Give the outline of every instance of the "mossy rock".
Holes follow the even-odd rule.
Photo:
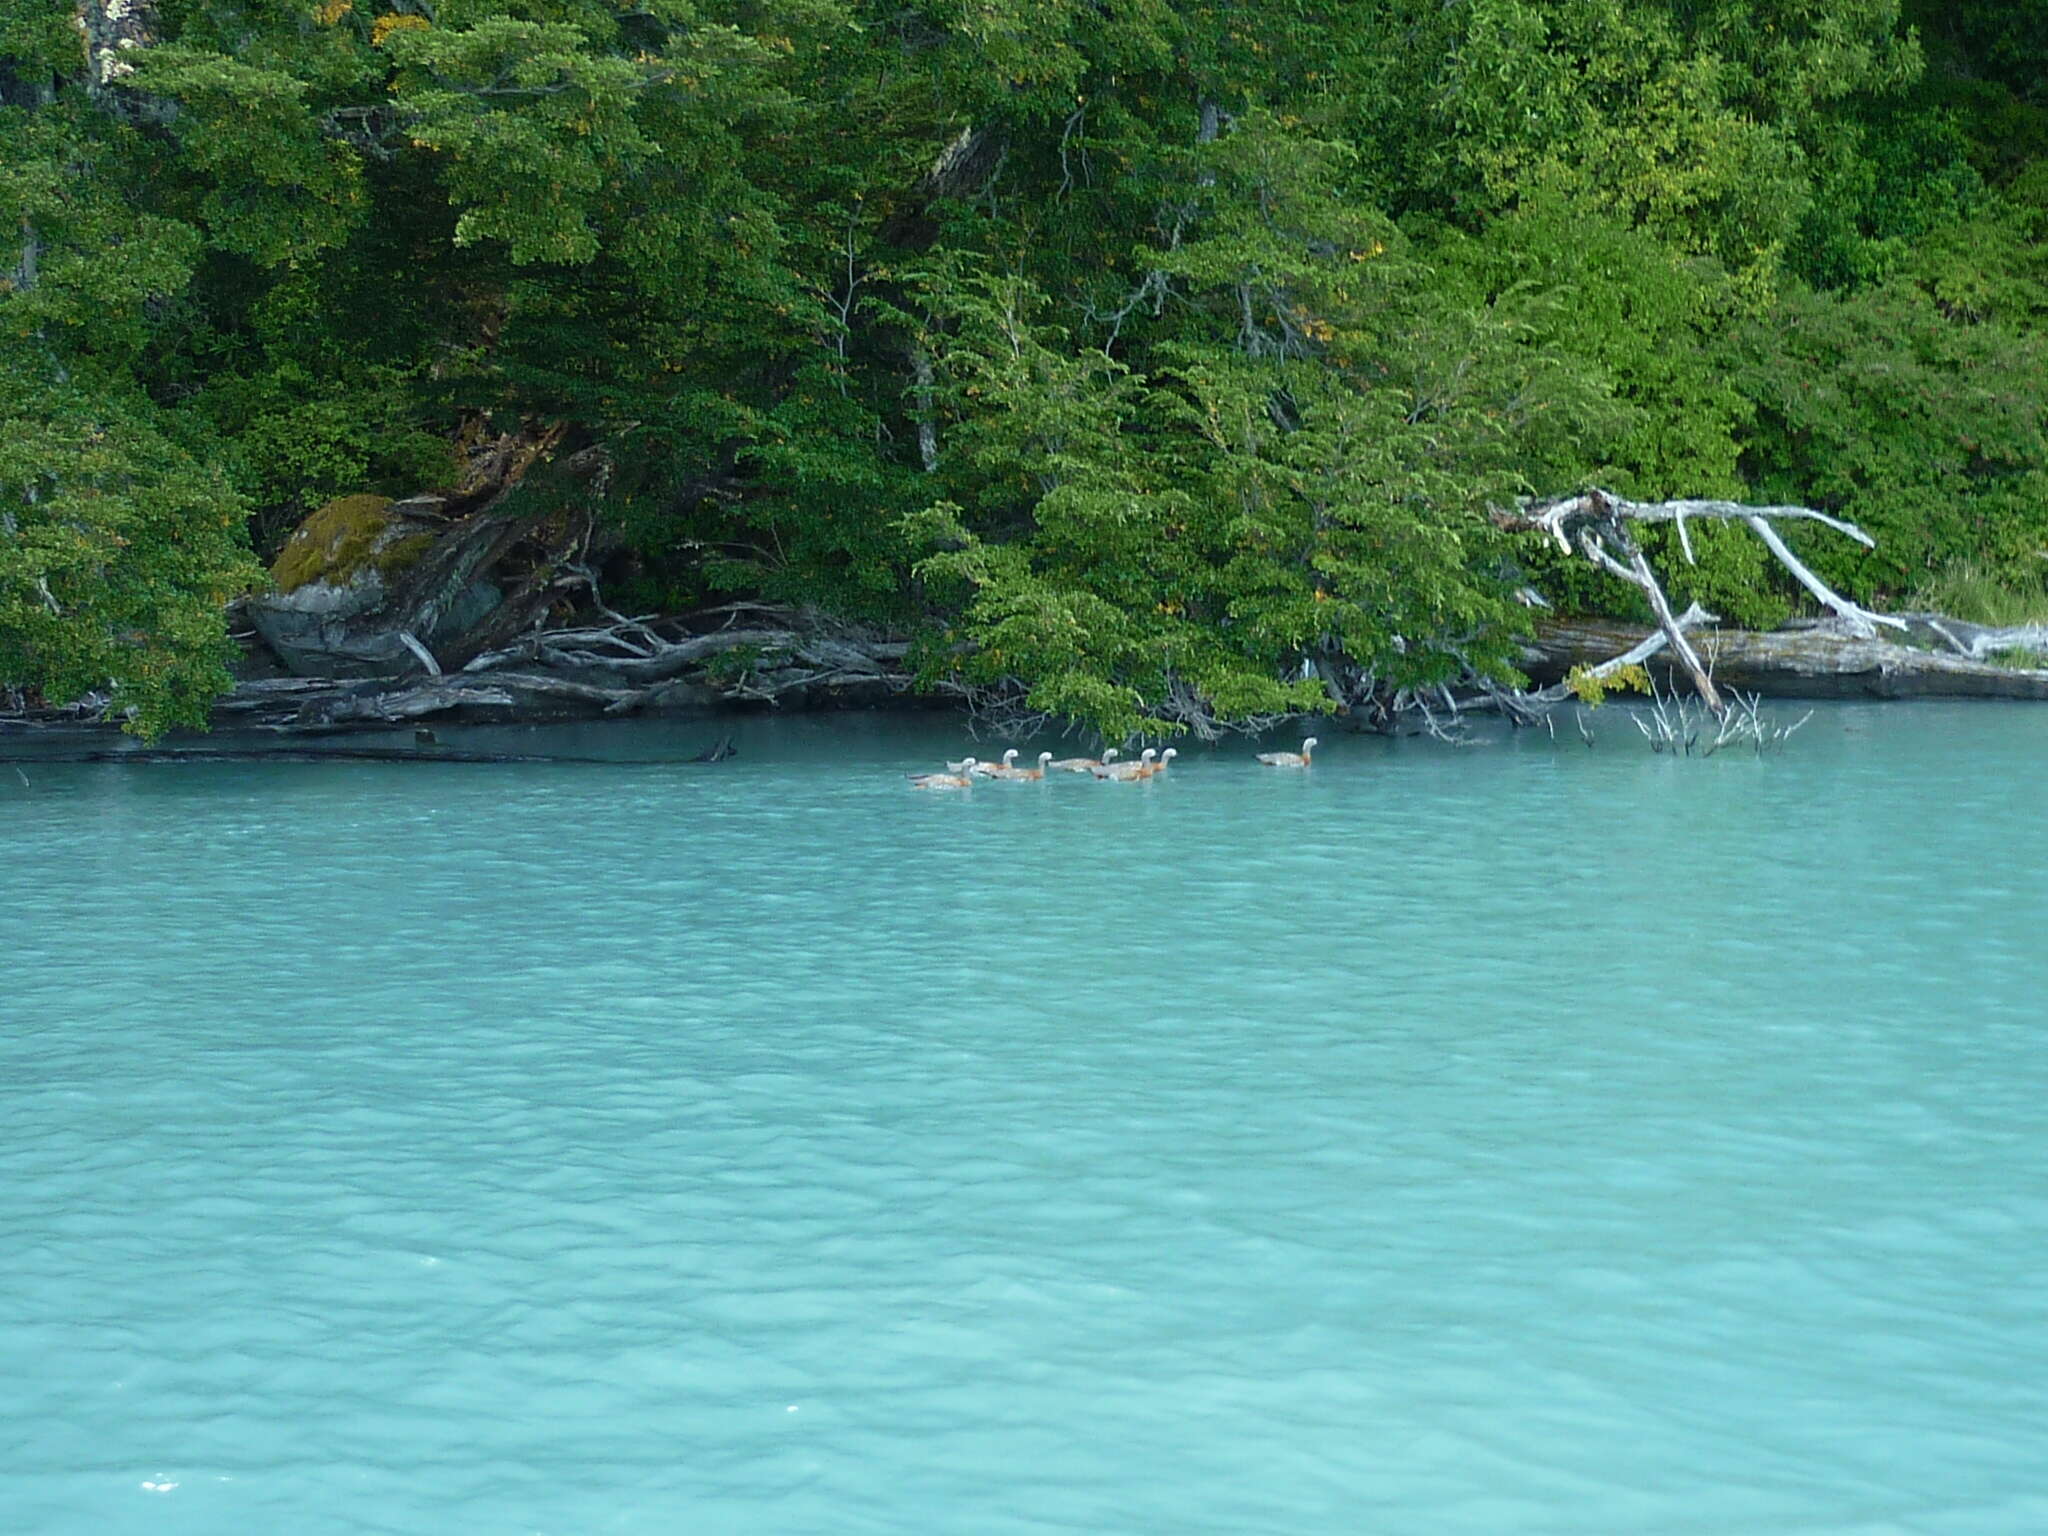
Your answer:
[[[431,552],[447,530],[442,496],[425,493],[400,501],[367,494],[336,498],[308,516],[289,538],[272,566],[273,588],[251,594],[245,607],[252,624],[281,664],[294,675],[317,677],[388,677],[413,675],[421,667],[414,645],[439,648],[482,622],[504,598],[501,589],[481,575],[429,610],[391,611],[395,582]]]
[[[271,567],[271,575],[279,592],[290,593],[317,582],[346,587],[368,572],[387,579],[415,564],[435,542],[434,535],[392,515],[393,499],[368,493],[335,498],[308,516],[290,536]]]

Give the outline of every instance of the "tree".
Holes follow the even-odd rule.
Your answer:
[[[1,395],[11,436],[0,460],[0,680],[51,695],[112,692],[144,731],[197,720],[225,680],[222,606],[307,513],[335,496],[448,488],[478,444],[516,438],[604,472],[533,477],[521,517],[598,520],[606,589],[641,610],[735,597],[806,606],[914,634],[928,669],[1114,734],[1242,724],[1509,670],[1528,583],[1579,609],[1637,613],[1641,593],[1497,525],[1503,504],[1598,484],[1649,502],[1696,495],[1843,509],[1878,535],[1879,554],[1813,551],[1830,582],[1874,600],[1965,557],[2024,587],[2040,560],[2041,322],[2048,313],[2048,41],[2005,6],[1904,1],[1339,0],[1278,10],[1237,0],[992,0],[970,7],[874,0],[86,0],[75,17],[35,0],[0,0]],[[1751,537],[1700,528],[1687,562],[1661,525],[1643,535],[1675,597],[1760,626],[1808,600]],[[527,570],[516,616],[544,615],[556,587]]]

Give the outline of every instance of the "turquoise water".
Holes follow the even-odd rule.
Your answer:
[[[1475,750],[1340,739],[1303,775],[1257,770],[1234,745],[1138,787],[1066,781],[922,797],[894,775],[963,745],[943,719],[749,721],[736,763],[707,767],[291,765],[0,770],[0,1531],[74,1536],[912,1532],[2039,1533],[2048,1527],[2048,710],[1897,705],[1823,710],[1780,758],[1657,759],[1617,722],[1598,750],[1527,740]],[[629,755],[697,750],[705,728],[467,737]]]

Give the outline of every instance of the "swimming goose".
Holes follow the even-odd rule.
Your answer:
[[[962,761],[963,773],[929,773],[908,775],[912,789],[966,789],[972,787],[974,771],[978,761],[970,756]]]
[[[1145,748],[1139,760],[1105,764],[1094,769],[1094,777],[1100,780],[1122,782],[1130,782],[1149,777],[1154,770],[1153,760],[1157,755],[1157,749]]]
[[[1256,760],[1264,765],[1285,768],[1306,768],[1311,766],[1313,748],[1318,744],[1318,738],[1310,737],[1303,740],[1301,752],[1273,752],[1256,754]]]
[[[1047,765],[1051,770],[1075,773],[1090,773],[1112,762],[1118,755],[1118,748],[1107,748],[1100,759],[1080,757],[1060,759],[1051,762]]]
[[[1008,781],[1031,781],[1042,780],[1053,756],[1050,751],[1040,752],[1035,768],[1027,769],[1005,765],[999,768],[983,767],[980,771],[987,776]]]
[[[1170,763],[1178,754],[1177,749],[1168,747],[1150,767],[1143,776],[1147,777],[1156,776],[1165,773]]]
[[[945,772],[956,774],[971,772],[978,766],[985,771],[988,765],[982,760],[971,757],[956,761],[949,760],[945,764]]]
[[[1012,748],[1004,751],[1000,763],[978,762],[972,771],[983,777],[1003,777],[1014,771],[1014,762],[1019,754],[1018,749]]]

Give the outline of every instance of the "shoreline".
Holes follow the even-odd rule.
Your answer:
[[[706,670],[622,700],[619,690],[560,667],[399,678],[320,678],[283,675],[251,658],[263,675],[245,677],[213,706],[207,733],[176,731],[166,741],[205,742],[215,733],[256,733],[285,742],[378,735],[421,726],[533,726],[634,718],[713,722],[776,714],[964,711],[958,696],[916,690],[912,676],[886,668],[800,678],[766,690],[756,678],[719,679]],[[1948,651],[1847,634],[1823,624],[1766,632],[1720,629],[1699,631],[1700,648],[1718,682],[1771,701],[1976,699],[2048,702],[2048,668],[2013,667]],[[1522,648],[1521,667],[1538,687],[1559,683],[1575,668],[1599,665],[1641,643],[1653,629],[1601,619],[1545,619]],[[111,743],[130,740],[119,723],[75,706],[0,713],[0,742],[106,741],[108,758],[178,753],[174,746],[112,747]],[[1661,683],[1684,689],[1668,654],[1645,663]],[[1337,728],[1371,730],[1354,714]],[[195,745],[181,754],[195,758],[205,751]]]

